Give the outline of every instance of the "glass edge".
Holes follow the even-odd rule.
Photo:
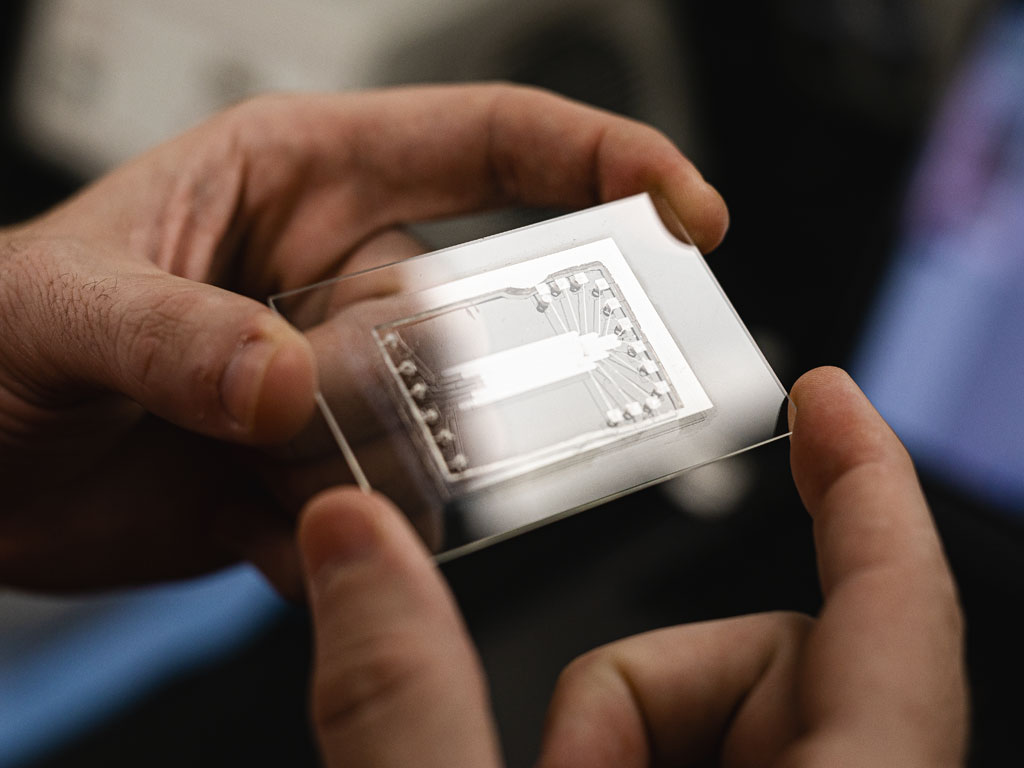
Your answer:
[[[433,556],[434,561],[439,565],[486,548],[493,545],[589,510],[648,488],[661,484],[699,468],[739,455],[790,436],[791,432],[787,431],[750,445],[651,480],[647,481],[593,501],[530,523],[459,546]],[[787,404],[789,399],[787,395],[783,406]]]

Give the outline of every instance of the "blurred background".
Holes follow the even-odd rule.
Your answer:
[[[535,84],[651,122],[672,137],[726,196],[733,227],[710,265],[787,387],[807,368],[823,364],[848,366],[909,447],[918,466],[962,593],[973,701],[971,765],[1007,765],[1019,751],[1015,732],[1021,716],[1024,523],[1024,3],[992,0],[629,0],[522,0],[514,4],[488,0],[291,0],[34,0],[0,5],[0,99],[0,225],[41,212],[112,166],[240,98],[269,89],[352,89],[406,82],[505,79]],[[241,567],[188,583],[73,599],[0,592],[0,767],[317,764],[305,713],[310,638],[304,611],[277,600],[253,571]],[[509,765],[528,766],[535,756],[546,701],[560,667],[594,645],[656,626],[778,608],[815,611],[819,603],[809,525],[789,478],[786,441],[780,441],[450,563],[444,567],[484,658]],[[525,213],[425,226],[419,234],[439,246],[523,222]]]

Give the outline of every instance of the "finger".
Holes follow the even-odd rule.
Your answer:
[[[392,438],[386,436],[369,443],[355,446],[360,467],[372,488],[395,504],[420,536],[428,550],[435,553],[439,552],[444,543],[444,516],[431,479],[407,452],[396,446]],[[332,442],[317,456],[308,455],[305,459],[273,473],[273,488],[284,509],[291,510],[297,518],[303,504],[314,496],[328,488],[340,485],[353,485],[357,482],[336,443]]]
[[[322,267],[322,259],[308,244],[328,245],[332,254],[342,253],[369,234],[401,222],[421,220],[511,204],[564,207],[584,206],[648,190],[666,200],[701,249],[710,250],[722,239],[729,220],[722,198],[665,136],[649,126],[537,90],[513,86],[475,85],[443,88],[420,87],[327,96],[276,97],[248,103],[229,115],[250,167],[242,213],[252,224],[250,240],[263,252],[276,251],[280,284],[287,288],[310,282]]]
[[[121,392],[156,414],[180,426],[212,436],[253,443],[284,440],[305,424],[312,412],[315,371],[311,348],[303,336],[263,305],[233,293],[166,274],[143,264],[130,273],[79,253],[71,246],[63,246],[58,267],[52,252],[11,265],[7,273],[20,309],[14,316],[22,352],[13,364],[37,391],[80,391],[83,384]]]
[[[629,638],[589,653],[570,665],[559,679],[548,716],[539,768],[645,768],[649,765],[693,765],[711,761],[725,765],[769,765],[798,731],[794,705],[793,669],[810,620],[797,614],[774,613],[675,627]]]
[[[378,274],[374,276],[361,275],[358,280],[337,280],[336,278],[350,276],[423,254],[429,249],[417,239],[401,230],[387,229],[370,237],[351,251],[336,257],[322,272],[312,288],[308,290],[299,290],[289,296],[274,298],[275,307],[294,325],[305,331],[330,320],[337,314],[357,303],[379,296],[391,294],[400,290],[400,286],[395,280]],[[324,279],[333,283],[321,284]]]
[[[365,172],[371,191],[397,205],[399,220],[429,218],[454,212],[511,203],[545,206],[583,206],[649,190],[665,197],[700,244],[710,249],[720,240],[728,217],[721,197],[663,134],[644,124],[538,90],[513,86],[470,86],[454,89],[413,89],[382,94],[379,102],[368,101],[355,121],[354,138],[371,165]],[[435,129],[424,133],[422,125],[432,125]]]
[[[793,475],[802,498],[815,521],[822,578],[826,596],[840,584],[873,569],[919,570],[930,580],[948,585],[948,571],[932,520],[909,456],[900,442],[848,376],[838,369],[820,368],[805,375],[794,385],[792,397],[795,408],[792,442]]]
[[[429,250],[421,241],[401,229],[387,229],[372,236],[354,249],[344,259],[343,270],[344,274],[352,274],[380,267],[423,254]]]
[[[299,539],[305,566],[315,626],[316,657],[313,687],[313,715],[328,766],[495,766],[499,761],[481,667],[449,594],[434,565],[401,514],[380,497],[347,489],[325,493],[310,503],[302,517]]]
[[[958,759],[963,748],[966,698],[962,662],[962,627],[956,591],[934,526],[910,459],[902,445],[850,378],[838,369],[822,368],[804,375],[792,389],[795,412],[791,445],[792,468],[797,487],[813,519],[821,578],[826,600],[812,643],[807,674],[818,682],[807,690],[806,708],[820,718],[822,730],[838,724],[846,734],[858,733],[883,751],[911,745],[932,751],[924,757],[939,764]]]

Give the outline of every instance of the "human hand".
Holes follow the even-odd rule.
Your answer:
[[[300,579],[293,544],[294,516],[303,498],[287,498],[288,476],[268,468],[264,455],[237,447],[280,443],[297,434],[312,414],[315,370],[308,342],[255,299],[346,272],[362,270],[419,251],[399,229],[403,223],[512,204],[577,207],[649,190],[665,198],[703,248],[714,247],[724,232],[727,217],[722,200],[669,141],[651,128],[538,91],[508,86],[461,86],[333,95],[269,96],[240,105],[119,169],[41,218],[0,233],[0,479],[6,496],[0,514],[0,583],[54,589],[83,588],[189,575],[244,557],[254,560],[286,592]]]
[[[900,443],[849,378],[837,369],[816,369],[799,380],[791,393],[797,409],[792,439],[792,465],[798,489],[813,518],[825,604],[817,619],[795,614],[773,613],[669,628],[622,640],[582,656],[564,671],[553,697],[539,764],[540,768],[713,764],[728,766],[953,766],[963,761],[966,721],[961,619],[955,589],[910,460]],[[388,502],[348,489],[315,498],[302,518],[300,533],[316,630],[313,713],[328,766],[498,766],[500,760],[480,666],[446,588],[404,519]]]

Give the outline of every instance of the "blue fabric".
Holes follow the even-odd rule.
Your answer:
[[[239,567],[196,580],[83,599],[83,609],[71,620],[28,648],[0,634],[0,768],[12,768],[55,748],[120,710],[161,683],[193,665],[211,661],[239,646],[285,610],[285,605],[253,568]]]

